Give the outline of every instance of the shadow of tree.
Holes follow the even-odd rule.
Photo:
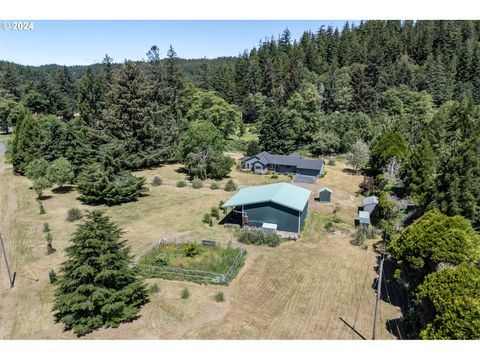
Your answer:
[[[65,194],[71,192],[73,190],[73,186],[67,185],[65,186],[63,186],[52,189],[52,193],[59,194]]]

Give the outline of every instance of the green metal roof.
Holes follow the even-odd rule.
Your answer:
[[[311,191],[303,188],[286,183],[277,183],[273,184],[243,188],[225,203],[222,206],[222,208],[232,207],[252,204],[264,202],[271,202],[299,211],[303,211],[305,205],[308,201]]]

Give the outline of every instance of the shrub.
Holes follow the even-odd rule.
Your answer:
[[[341,221],[338,215],[340,208],[338,206],[333,210],[332,214],[332,218],[333,222],[338,223],[342,222]]]
[[[42,215],[46,213],[46,212],[43,206],[42,202],[39,201],[39,214]]]
[[[336,162],[335,157],[330,157],[328,160],[327,164],[330,166],[335,166],[336,164]]]
[[[56,251],[53,247],[52,244],[53,238],[50,232],[48,232],[46,236],[47,246],[47,255],[49,255],[55,252]]]
[[[233,180],[231,179],[229,179],[225,185],[224,190],[228,192],[231,192],[237,190],[237,186]]]
[[[169,258],[167,254],[160,254],[155,260],[155,265],[158,266],[168,266],[170,262]]]
[[[220,185],[217,183],[215,182],[211,184],[210,187],[211,190],[216,190],[220,188]]]
[[[77,208],[72,208],[68,210],[66,220],[70,222],[77,221],[75,220],[80,220],[83,216],[81,210]]]
[[[198,179],[194,179],[192,182],[192,188],[197,189],[199,189],[203,187],[203,183],[202,181]]]
[[[319,178],[324,178],[326,176],[327,172],[328,171],[324,170],[323,171],[320,176]]]
[[[153,285],[152,283],[148,290],[150,294],[158,293],[160,289],[159,288],[158,284],[157,283],[153,283]]]
[[[162,180],[159,176],[155,176],[152,181],[152,183],[151,181],[152,186],[158,186],[162,185]]]
[[[185,256],[188,257],[192,257],[192,258],[200,254],[201,252],[201,247],[198,245],[194,243],[183,244],[183,251]]]
[[[187,186],[186,182],[182,180],[181,180],[176,183],[176,187],[181,188]]]
[[[211,214],[210,212],[211,217],[215,217],[218,220],[220,216],[219,211],[220,210],[216,207],[212,207],[211,210]]]
[[[359,186],[363,193],[364,192],[369,192],[374,187],[375,183],[374,178],[372,177],[364,177],[363,181],[359,184]]]
[[[331,221],[327,221],[324,226],[324,229],[328,232],[334,232],[335,230],[335,226],[333,222]]]
[[[50,270],[49,274],[49,278],[50,284],[53,284],[57,282],[57,275],[54,270]]]
[[[237,232],[236,236],[238,241],[245,244],[266,245],[270,247],[275,247],[279,245],[282,240],[281,237],[274,233],[267,233],[261,230],[242,230]]]
[[[224,302],[224,294],[223,292],[219,292],[215,294],[214,298],[216,302]]]
[[[43,226],[43,232],[48,233],[46,232],[50,232],[50,228],[48,223],[44,223]]]
[[[271,179],[278,179],[278,175],[276,174],[272,174],[271,177]]]
[[[181,294],[181,298],[184,299],[188,299],[190,297],[190,293],[188,289],[189,288],[183,288]]]
[[[354,245],[359,246],[363,245],[363,244],[366,239],[366,234],[367,230],[362,226],[358,226],[356,230],[354,236],[354,237],[351,242]]]
[[[219,209],[222,209],[223,214],[225,214],[227,210],[226,208],[222,208],[222,207],[225,202],[221,200],[220,202],[219,200]]]
[[[213,225],[212,220],[212,218],[210,214],[209,213],[205,213],[203,216],[202,222],[203,221],[205,223],[210,225],[211,226]]]

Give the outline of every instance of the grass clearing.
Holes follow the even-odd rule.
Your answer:
[[[302,235],[294,242],[286,242],[275,248],[246,245],[248,253],[244,265],[229,286],[187,283],[191,298],[184,301],[180,295],[186,283],[182,281],[155,279],[161,291],[151,294],[151,301],[141,309],[139,319],[115,329],[103,329],[88,335],[88,339],[345,339],[358,338],[339,320],[340,316],[353,325],[357,308],[356,329],[367,337],[371,330],[375,299],[372,283],[376,277],[377,254],[372,249],[373,240],[366,240],[367,250],[350,244],[354,231],[354,220],[362,198],[355,195],[363,176],[348,172],[344,163],[337,161],[335,166],[326,166],[327,175],[312,185],[301,184],[314,192],[310,199],[309,212]],[[112,207],[83,205],[77,200],[78,194],[74,189],[66,194],[56,194],[46,189],[43,203],[47,214],[39,215],[35,192],[29,188],[31,184],[27,179],[13,175],[11,167],[8,163],[0,173],[0,231],[4,234],[11,267],[17,274],[15,288],[9,290],[3,263],[0,268],[0,339],[76,339],[70,332],[64,332],[61,324],[55,324],[51,311],[53,287],[49,279],[49,271],[57,271],[64,258],[64,250],[77,224],[66,221],[67,210],[76,206],[84,213],[93,209],[102,209],[125,230],[125,238],[132,249],[133,256],[139,254],[161,237],[172,238],[213,239],[220,242],[235,241],[233,230],[217,225],[217,219],[211,227],[202,222],[202,215],[234,195],[223,190],[227,178],[219,181],[221,189],[210,190],[211,180],[205,181],[203,189],[194,189],[190,186],[177,189],[176,182],[187,178],[179,165],[173,164],[135,173],[147,177],[148,185],[156,174],[163,179],[162,186],[150,187],[149,194],[135,202]],[[279,175],[279,179],[233,170],[229,176],[241,187],[291,180],[288,176]],[[332,203],[320,204],[313,199],[321,185],[333,189]],[[384,322],[401,316],[399,308],[382,301],[382,318]],[[48,223],[56,252],[47,257],[43,223]],[[340,222],[335,223],[335,232],[329,232],[323,228],[337,206]],[[378,325],[377,338],[393,339],[384,323]],[[213,301],[216,293],[224,292],[224,302]],[[242,154],[235,153],[230,155],[238,159]]]

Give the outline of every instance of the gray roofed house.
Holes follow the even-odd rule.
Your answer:
[[[251,170],[257,173],[263,174],[269,170],[281,173],[292,173],[318,177],[322,174],[324,164],[322,160],[307,159],[300,155],[294,153],[287,155],[283,155],[271,154],[265,151],[264,151],[252,156],[246,156],[240,159],[241,163],[241,170]]]

